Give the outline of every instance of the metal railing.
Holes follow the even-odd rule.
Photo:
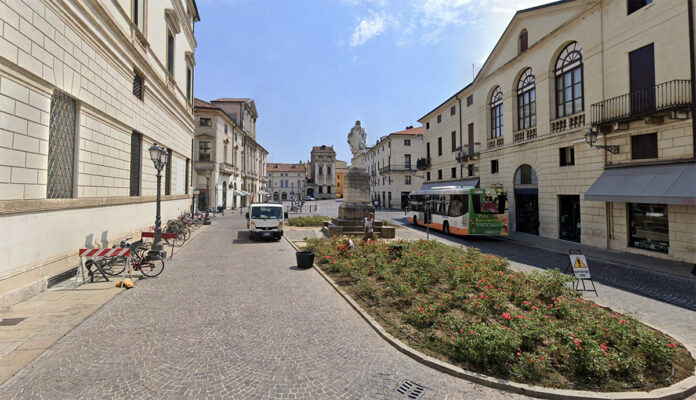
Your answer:
[[[383,167],[379,168],[379,173],[382,174],[390,172],[413,171],[412,164],[398,165],[394,164],[390,164]]]
[[[420,158],[419,160],[418,158],[416,165],[418,170],[424,170],[430,168],[431,163],[430,158]]]
[[[691,80],[672,80],[650,87],[592,104],[591,109],[592,125],[598,125],[606,123],[628,121],[641,118],[657,111],[665,111],[682,109],[690,106],[693,100],[691,94]]]
[[[490,149],[499,148],[504,146],[504,137],[500,137],[496,138],[488,139],[487,144],[488,149]]]
[[[536,138],[537,134],[537,129],[536,127],[532,127],[527,129],[518,131],[513,133],[513,143],[519,143],[530,140]]]

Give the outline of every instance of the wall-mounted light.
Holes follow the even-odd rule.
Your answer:
[[[609,152],[613,154],[619,154],[619,146],[612,146],[594,145],[597,140],[598,133],[591,128],[585,135],[585,139],[588,144],[593,147],[600,149],[604,149]]]

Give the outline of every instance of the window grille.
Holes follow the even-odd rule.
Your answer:
[[[142,135],[134,131],[131,136],[131,148],[130,171],[130,196],[139,196],[140,194],[141,165],[142,143]]]
[[[138,98],[139,100],[143,100],[143,77],[139,75],[136,73],[134,73],[132,91],[134,96]]]
[[[76,121],[77,107],[76,100],[62,93],[55,91],[52,97],[50,109],[48,163],[47,198],[70,198],[74,196],[74,179]]]

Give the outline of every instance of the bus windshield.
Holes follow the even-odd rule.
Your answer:
[[[480,214],[504,214],[505,212],[506,200],[506,196],[502,195],[497,196],[489,194],[473,194],[472,197],[473,208],[475,213]]]
[[[283,213],[283,209],[280,207],[252,207],[252,218],[267,219],[282,219]]]

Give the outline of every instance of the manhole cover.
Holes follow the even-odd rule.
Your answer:
[[[6,318],[0,320],[0,326],[11,326],[19,324],[22,321],[26,319],[27,318]]]
[[[421,398],[425,392],[426,388],[416,383],[409,380],[404,380],[403,382],[396,390],[398,393],[406,397],[406,398],[416,400]]]

